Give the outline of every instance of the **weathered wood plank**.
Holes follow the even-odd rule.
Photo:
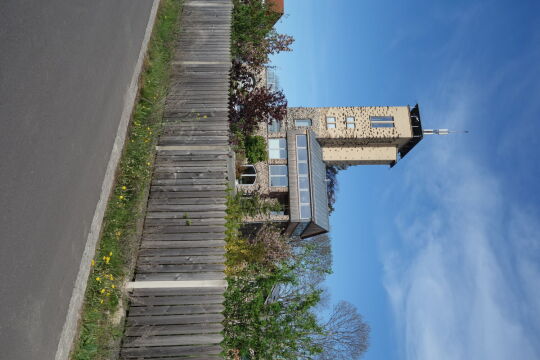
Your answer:
[[[222,304],[224,300],[223,295],[189,295],[187,296],[148,296],[140,297],[136,296],[131,298],[131,304],[137,306],[147,306],[168,305],[209,304]],[[217,321],[220,322],[221,320]]]
[[[163,249],[144,249],[144,248],[139,251],[140,256],[152,256],[157,257],[161,256],[165,257],[176,256],[201,255],[202,256],[217,255],[221,255],[225,254],[224,249],[215,247],[199,247],[197,248],[185,248]]]
[[[138,316],[161,315],[166,315],[195,314],[215,313],[219,313],[223,312],[224,308],[223,304],[198,304],[196,305],[173,305],[155,306],[133,307],[129,310],[128,316]]]
[[[185,192],[202,191],[213,191],[226,190],[227,186],[225,185],[167,185],[154,185],[150,187],[152,192],[180,192],[187,191]]]
[[[195,213],[190,214],[185,212],[148,212],[146,215],[146,219],[186,219],[186,217],[190,219],[205,219],[224,218],[226,212],[222,211],[213,212]],[[161,197],[152,197],[149,199],[161,199]],[[180,197],[176,199],[186,199],[181,197]],[[172,201],[175,200],[172,198],[168,198]]]
[[[189,240],[219,240],[223,239],[225,235],[221,232],[205,233],[198,233],[200,232],[192,233],[167,233],[151,232],[143,235],[143,241],[166,240],[176,240],[180,241]]]
[[[160,149],[156,152],[158,156],[176,156],[174,155],[183,156],[195,156],[193,157],[202,156],[218,156],[223,155],[228,156],[228,152],[220,150],[168,150]]]
[[[153,179],[159,180],[160,179],[226,179],[228,174],[224,172],[207,172],[203,173],[191,172],[178,172],[172,173],[158,172],[154,174]]]
[[[211,333],[220,333],[223,329],[223,325],[216,323],[207,323],[203,324],[195,324],[173,325],[155,325],[151,326],[147,325],[127,327],[125,331],[126,336],[162,335],[198,334]],[[135,307],[132,309],[155,309],[159,307],[152,306],[150,307]],[[205,306],[222,306],[220,305],[202,305]]]
[[[225,241],[221,240],[197,240],[195,241],[154,241],[144,242],[141,244],[141,248],[146,249],[152,249],[167,248],[171,249],[176,248],[201,247],[225,247]]]
[[[193,346],[177,346],[155,347],[124,348],[121,350],[121,358],[129,359],[145,357],[168,356],[188,356],[206,354],[218,354],[222,351],[220,345],[197,345]]]
[[[182,218],[164,219],[156,219],[154,218],[145,220],[145,226],[161,226],[185,224],[188,222],[186,218],[180,217]],[[189,219],[189,222],[192,225],[204,225],[208,226],[217,225],[222,225],[226,223],[224,218],[203,218],[201,219]]]
[[[166,174],[187,174],[200,173],[202,178],[212,173],[216,174],[226,174],[227,168],[222,166],[208,166],[204,167],[194,166],[172,166],[169,164],[164,164],[163,166],[159,163],[155,165],[154,171],[157,175]]]
[[[148,264],[146,265],[159,264],[163,265],[170,264],[223,264],[225,261],[225,257],[222,255],[187,255],[183,256],[140,256],[136,262],[141,265]]]
[[[148,211],[181,211],[185,212],[208,211],[215,211],[226,210],[226,204],[203,204],[197,205],[189,204],[191,205],[185,204],[176,205],[170,204],[157,204],[153,203],[148,205]],[[217,230],[221,232],[221,229]],[[182,181],[180,180],[174,180],[177,181]]]
[[[172,358],[168,356],[166,357],[155,357],[153,356],[149,358],[147,357],[138,357],[135,359],[140,360],[210,360],[223,359],[223,356],[219,355],[211,355],[199,354],[198,356],[182,357],[174,357]],[[132,359],[134,358],[123,357],[125,356],[120,356],[120,360]]]
[[[187,345],[219,344],[223,340],[223,336],[220,334],[198,334],[196,335],[181,335],[159,336],[149,336],[129,338],[126,339],[123,344],[124,348],[134,347],[155,346]]]
[[[212,314],[204,314],[182,315],[167,315],[147,316],[127,317],[126,322],[128,326],[147,325],[155,324],[156,325],[167,325],[165,324],[174,325],[184,324],[201,323],[207,323],[220,322],[224,319],[223,315],[211,313]],[[209,296],[200,296],[203,297],[211,297]]]
[[[220,225],[208,226],[204,225],[182,224],[177,225],[173,225],[155,226],[149,228],[145,228],[142,235],[159,233],[162,234],[188,233],[195,233],[204,234],[200,236],[205,236],[209,233],[224,233],[225,227]]]
[[[227,175],[227,167],[215,165],[209,166],[197,166],[198,162],[197,160],[193,160],[193,166],[175,165],[175,161],[170,161],[170,163],[165,163],[160,158],[159,162],[156,162],[156,167],[153,171],[160,173],[159,175],[167,174],[171,174],[174,176],[180,176],[180,174],[190,174],[190,176],[201,174],[200,176],[204,178],[204,177],[209,175],[208,173]],[[229,164],[226,161],[225,164]],[[162,166],[158,164],[164,164]]]
[[[223,287],[184,287],[182,288],[154,288],[150,289],[146,288],[136,288],[132,290],[131,295],[134,296],[165,296],[180,295],[184,296],[189,295],[219,295],[223,294]]]
[[[183,272],[216,271],[223,271],[225,268],[224,264],[171,264],[167,265],[157,264],[149,265],[151,264],[142,264],[137,266],[136,271],[139,273],[143,273],[158,272],[162,273],[173,272]]]
[[[204,178],[198,177],[200,178],[184,178],[162,179],[156,179],[152,180],[151,184],[154,185],[213,185],[226,184],[228,179],[208,178]]]
[[[185,272],[177,273],[159,273],[153,272],[141,273],[137,273],[135,277],[135,281],[165,281],[206,280],[224,280],[225,278],[223,271],[219,271],[215,272],[199,272],[189,273]]]
[[[227,159],[206,160],[194,159],[186,159],[175,157],[158,157],[155,163],[161,166],[182,167],[205,167],[209,168],[222,167],[227,165]],[[178,136],[174,138],[179,138]]]

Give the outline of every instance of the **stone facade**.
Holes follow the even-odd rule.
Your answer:
[[[288,147],[292,144],[290,136],[307,130],[306,125],[313,132],[322,152],[322,164],[345,166],[368,164],[394,165],[398,160],[399,155],[403,156],[422,139],[418,134],[421,129],[418,108],[412,109],[408,106],[380,106],[376,107],[295,107],[289,108],[286,118],[275,126],[261,125],[256,133],[268,140],[275,138],[287,139]],[[287,198],[292,204],[298,196],[288,187],[270,187],[269,165],[288,165],[290,178],[289,183],[296,173],[296,160],[290,155],[297,153],[288,149],[288,159],[270,159],[265,162],[254,164],[257,174],[256,182],[252,185],[239,185],[239,190],[247,193],[255,191],[264,196]],[[266,86],[267,69],[255,75],[257,86]],[[271,215],[269,220],[276,221],[295,221],[287,215]],[[316,172],[325,172],[323,168]]]
[[[299,119],[311,119],[313,124],[312,127],[322,145],[332,145],[331,139],[347,139],[352,144],[365,145],[381,143],[385,144],[402,145],[412,136],[412,132],[410,122],[410,110],[408,106],[386,106],[382,107],[341,107],[311,108],[297,107],[288,109],[287,121],[286,124],[287,128],[294,128],[294,120]],[[372,127],[370,118],[375,116],[384,117],[382,116],[392,117],[394,121],[394,127],[384,128],[376,128]],[[336,127],[328,130],[326,120],[327,116],[336,118]],[[347,117],[353,117],[355,128],[347,128]]]

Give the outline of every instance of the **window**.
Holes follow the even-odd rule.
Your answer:
[[[288,186],[288,176],[287,165],[271,165],[269,166],[270,176],[270,186]]]
[[[253,165],[244,165],[246,166],[242,166],[241,171],[240,177],[238,181],[239,184],[246,185],[250,185],[255,183],[256,177],[256,171]]]
[[[281,122],[277,120],[274,119],[273,121],[268,124],[268,132],[277,132],[281,131]]]
[[[271,215],[289,215],[289,194],[287,193],[279,193],[272,196],[272,199],[276,199],[279,204],[279,210],[277,207],[275,210],[271,211],[270,212]]]
[[[279,79],[274,69],[273,68],[267,67],[266,75],[267,89],[275,91],[280,89]]]
[[[300,219],[307,219],[311,218],[311,207],[309,173],[307,147],[307,135],[296,135],[297,164],[298,180],[299,199]]]
[[[370,116],[371,127],[374,128],[390,128],[394,127],[394,118],[391,116]]]
[[[334,117],[327,117],[326,120],[327,125],[327,129],[329,129],[336,128],[336,118]]]
[[[271,138],[268,140],[269,150],[269,158],[272,159],[287,159],[286,140],[285,138]]]
[[[298,127],[307,127],[312,126],[312,122],[311,119],[296,119],[295,122],[295,126]]]
[[[354,129],[355,127],[355,117],[346,117],[346,126],[347,128],[351,128]]]

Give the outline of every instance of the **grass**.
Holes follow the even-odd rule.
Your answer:
[[[71,356],[73,360],[107,359],[116,358],[118,347],[123,331],[123,310],[127,300],[121,288],[123,283],[130,278],[134,261],[134,256],[138,246],[138,232],[146,202],[156,144],[160,128],[169,76],[170,62],[172,58],[174,40],[178,30],[178,20],[183,0],[161,0],[141,78],[139,97],[134,109],[122,157],[118,169],[115,185],[107,207],[100,241],[94,258],[85,296],[79,336]]]

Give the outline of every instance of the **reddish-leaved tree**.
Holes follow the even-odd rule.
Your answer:
[[[274,91],[270,90],[265,87],[260,87],[250,91],[239,92],[236,99],[232,99],[231,103],[230,112],[231,121],[234,128],[245,134],[252,134],[260,123],[269,123],[274,120],[280,121],[284,119],[287,113],[287,101],[282,91]]]

